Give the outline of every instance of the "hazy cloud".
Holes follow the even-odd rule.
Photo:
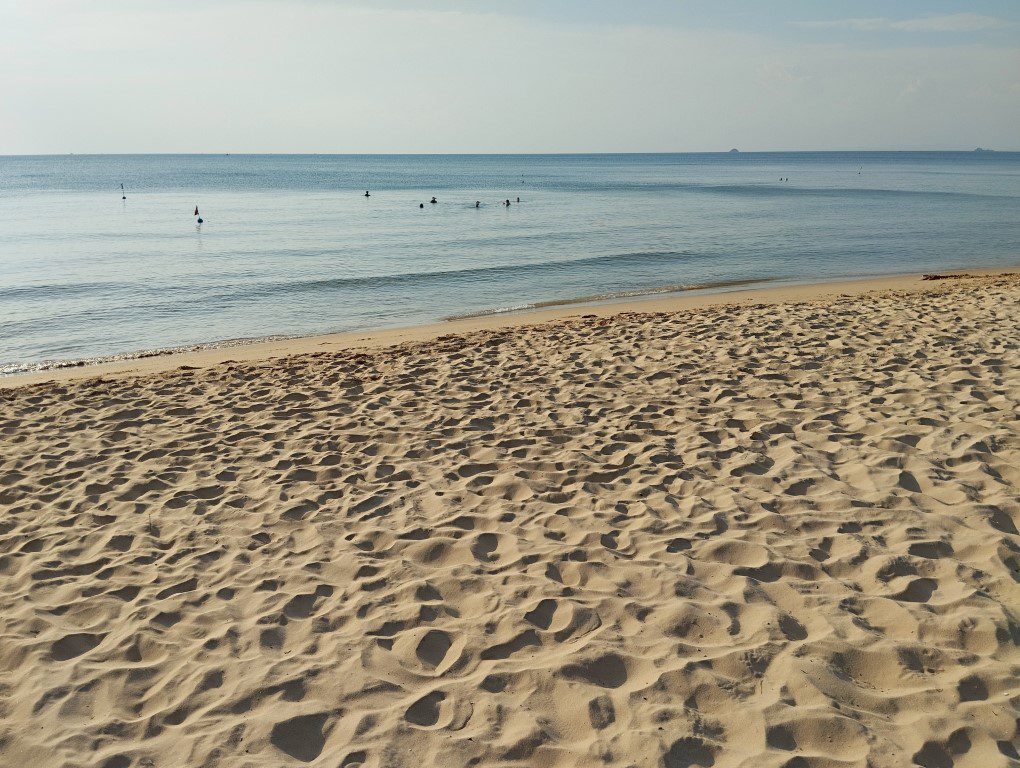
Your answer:
[[[279,2],[267,0],[182,0],[181,4],[111,0],[97,5],[70,0],[0,2],[0,154],[45,152],[503,152],[799,149],[1016,148],[1020,115],[1020,46],[911,41],[909,47],[792,42],[783,35],[664,25],[602,24],[448,11],[371,9],[338,2]]]
[[[848,29],[858,31],[946,32],[971,32],[1002,28],[1011,25],[1007,21],[998,18],[971,13],[956,14],[897,20],[886,18],[855,18],[832,20],[791,22],[794,26],[816,29]]]

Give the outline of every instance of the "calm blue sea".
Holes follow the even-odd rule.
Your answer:
[[[725,154],[517,156],[82,156],[0,157],[0,372],[13,373],[51,363],[230,340],[418,324],[456,315],[507,310],[585,298],[627,295],[669,287],[717,285],[733,281],[797,281],[980,266],[1011,266],[1020,262],[1020,153],[743,153]],[[205,222],[199,226],[193,214],[196,204]]]

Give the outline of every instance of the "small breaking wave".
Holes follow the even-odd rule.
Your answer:
[[[482,310],[474,312],[451,315],[442,319],[448,321],[460,320],[520,312],[553,307],[608,302],[623,299],[663,294],[688,292],[702,290],[712,290],[768,283],[780,278],[775,277],[738,279],[701,283],[678,284],[597,294],[567,299],[557,299]]]

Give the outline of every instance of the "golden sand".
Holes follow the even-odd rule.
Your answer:
[[[1017,765],[1020,652],[1020,278],[1004,276],[935,282],[805,301],[783,296],[667,312],[571,309],[574,317],[525,321],[354,351],[310,341],[319,353],[173,369],[179,358],[128,364],[106,375],[0,390],[0,766],[321,766],[331,768],[421,766],[923,766],[927,768]]]

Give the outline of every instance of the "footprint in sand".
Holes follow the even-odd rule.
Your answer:
[[[64,636],[51,645],[51,657],[58,661],[65,661],[82,655],[97,647],[107,635],[104,634],[77,633]]]
[[[426,728],[436,725],[440,716],[440,706],[446,698],[446,694],[440,691],[434,691],[416,701],[405,711],[404,718],[411,724]]]
[[[328,713],[314,713],[295,717],[275,724],[270,732],[270,743],[285,754],[302,762],[310,762],[316,759],[322,752],[326,739],[323,729],[329,717]]]
[[[483,533],[478,536],[471,548],[472,553],[477,560],[484,562],[489,562],[498,559],[497,551],[499,544],[499,538],[496,534],[488,533]]]
[[[619,688],[628,681],[628,673],[626,664],[622,658],[615,654],[607,654],[597,658],[563,667],[561,671],[565,678],[579,680],[604,688]]]
[[[446,632],[438,630],[428,631],[417,646],[415,651],[418,658],[424,665],[432,669],[438,668],[445,660],[453,644],[451,636]]]

